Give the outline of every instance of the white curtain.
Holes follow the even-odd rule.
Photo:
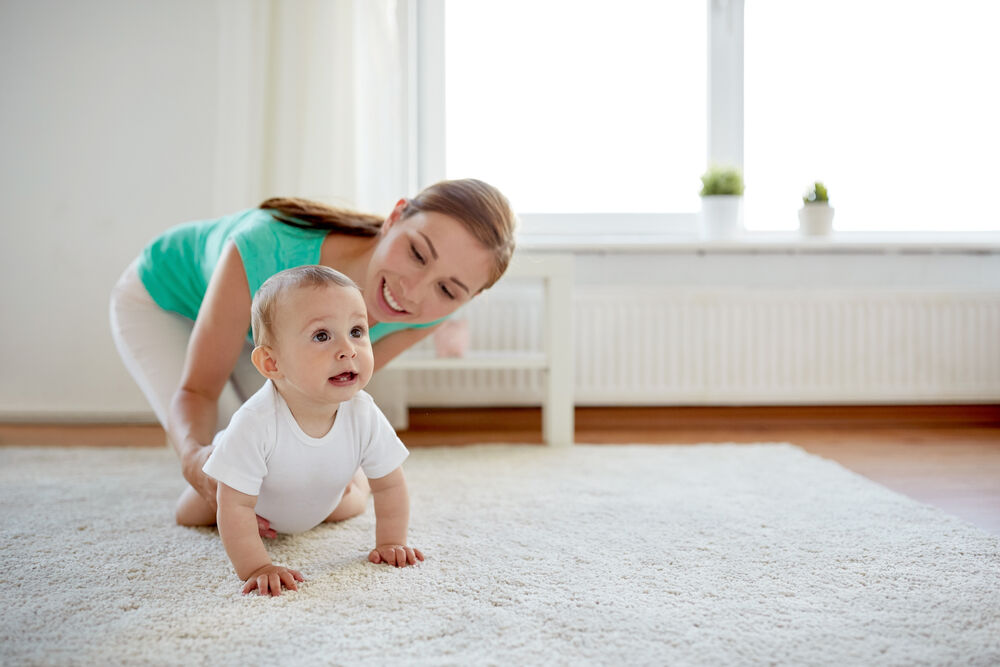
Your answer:
[[[215,175],[217,214],[254,206],[269,196],[301,196],[386,215],[400,197],[410,196],[408,120],[407,0],[218,0],[220,24],[218,122]]]

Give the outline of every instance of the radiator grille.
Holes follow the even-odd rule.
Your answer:
[[[758,289],[606,289],[578,288],[574,301],[576,397],[577,405],[670,405],[1000,401],[1000,292],[762,290]],[[410,371],[408,385],[411,405],[531,405],[540,403],[543,385],[539,371]],[[541,291],[518,287],[489,295],[467,307],[474,350],[541,349]]]

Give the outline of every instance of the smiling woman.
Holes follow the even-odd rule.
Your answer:
[[[261,206],[216,219],[186,223],[173,228],[152,241],[122,275],[111,297],[111,329],[122,359],[156,413],[182,463],[185,479],[214,507],[215,483],[202,472],[215,433],[226,425],[237,408],[264,382],[249,360],[253,347],[249,339],[251,298],[268,277],[287,268],[317,263],[340,271],[361,287],[367,309],[376,370],[430,333],[437,324],[501,277],[513,254],[516,219],[506,198],[492,186],[474,179],[437,182],[410,199],[400,199],[387,218],[294,198],[267,199]]]

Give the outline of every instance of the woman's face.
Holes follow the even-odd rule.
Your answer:
[[[366,275],[364,296],[370,318],[376,321],[430,322],[450,314],[467,302],[484,287],[490,276],[490,268],[493,264],[493,254],[479,243],[462,223],[449,216],[435,212],[418,212],[404,220],[400,215],[402,207],[398,206],[384,224]]]

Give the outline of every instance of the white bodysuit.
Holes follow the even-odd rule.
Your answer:
[[[234,414],[227,428],[217,434],[213,442],[214,449],[203,469],[206,474],[240,492],[257,497],[255,512],[269,521],[272,528],[281,533],[303,532],[320,524],[338,505],[345,489],[360,466],[367,478],[376,479],[391,473],[406,459],[408,452],[385,417],[368,394],[362,391],[339,406],[333,426],[325,436],[314,438],[304,433],[270,380]]]

